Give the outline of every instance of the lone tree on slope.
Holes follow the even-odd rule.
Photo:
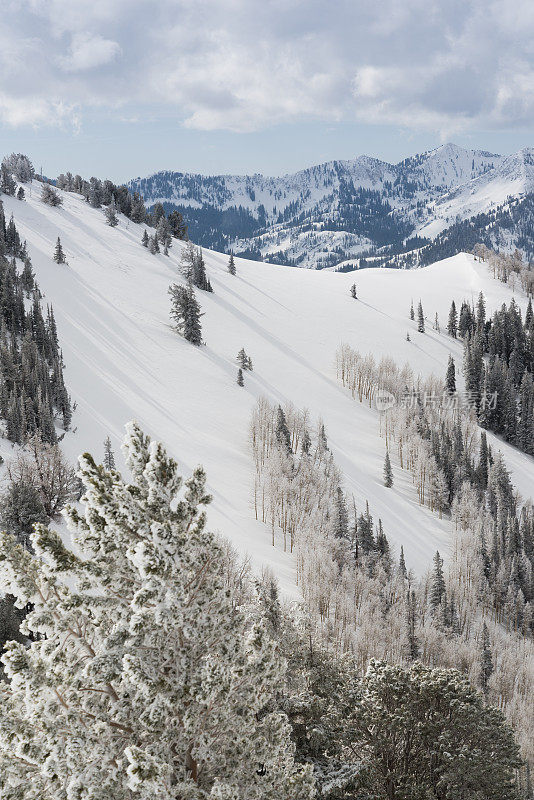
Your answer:
[[[231,252],[230,255],[228,265],[228,273],[235,276],[236,274],[236,269],[233,252],[232,254]]]
[[[172,299],[171,312],[171,317],[174,323],[174,329],[185,339],[196,346],[202,345],[202,330],[200,321],[201,313],[199,304],[196,299],[192,285],[185,287],[174,283],[169,289],[169,293]]]
[[[60,237],[58,236],[55,248],[53,257],[54,261],[58,264],[62,264],[66,263],[65,255],[61,244]]]
[[[384,466],[384,484],[387,488],[391,488],[393,485],[393,473],[388,450],[386,452]]]
[[[418,306],[418,332],[423,333],[425,332],[425,325],[424,314],[422,304],[420,299]]]

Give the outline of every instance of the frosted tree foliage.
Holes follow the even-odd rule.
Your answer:
[[[7,800],[134,800],[203,800],[308,799],[314,794],[310,768],[295,766],[288,722],[272,701],[284,676],[285,666],[261,618],[251,621],[237,608],[225,583],[223,544],[205,530],[204,508],[210,501],[201,467],[184,482],[174,461],[133,422],[128,427],[124,450],[131,483],[98,465],[88,453],[80,459],[80,473],[86,490],[83,513],[69,507],[66,517],[80,555],[68,550],[57,533],[39,525],[32,536],[34,557],[4,533],[0,541],[1,577],[19,605],[34,604],[23,629],[41,636],[28,647],[11,641],[3,660],[10,684],[2,684],[0,711],[0,795]]]

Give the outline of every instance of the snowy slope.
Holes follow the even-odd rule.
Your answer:
[[[335,379],[334,356],[339,343],[348,342],[363,353],[390,354],[401,364],[408,360],[418,372],[444,375],[449,352],[461,364],[461,344],[431,330],[420,336],[408,316],[410,301],[421,299],[429,321],[437,311],[443,325],[452,297],[457,303],[485,291],[490,311],[511,298],[511,291],[488,276],[483,266],[464,254],[419,271],[369,270],[357,274],[359,301],[348,294],[355,275],[301,270],[237,260],[238,276],[226,273],[227,256],[204,252],[214,294],[197,293],[204,312],[203,327],[206,346],[198,350],[182,340],[169,327],[168,285],[177,278],[181,244],[175,241],[170,257],[150,255],[140,243],[143,227],[120,217],[119,228],[109,229],[100,210],[91,209],[80,196],[63,193],[64,207],[55,210],[39,202],[40,187],[36,183],[26,203],[3,196],[7,217],[13,211],[20,233],[25,238],[45,301],[53,304],[66,365],[65,380],[78,406],[73,420],[76,431],[66,435],[63,445],[71,459],[84,449],[102,457],[102,441],[109,434],[117,451],[125,422],[134,417],[153,435],[165,442],[187,472],[198,462],[205,464],[214,501],[209,511],[209,525],[227,535],[241,552],[250,554],[255,566],[272,563],[286,592],[294,592],[292,557],[271,546],[268,530],[254,520],[251,504],[252,466],[248,442],[248,423],[258,395],[308,408],[313,419],[322,416],[334,456],[345,474],[346,488],[360,506],[367,498],[375,518],[381,517],[388,537],[398,547],[403,544],[409,566],[424,572],[436,548],[446,554],[451,524],[420,507],[408,476],[394,464],[396,482],[390,491],[382,485],[384,442],[378,435],[378,412],[354,402]],[[501,445],[522,495],[530,495],[534,484],[534,460]],[[235,355],[242,346],[253,357],[254,373],[246,373],[246,387],[237,387]],[[59,234],[69,265],[56,265],[50,257]]]
[[[419,235],[432,238],[458,219],[467,219],[480,213],[485,213],[503,204],[510,198],[520,198],[534,191],[534,148],[524,148],[515,154],[496,160],[495,167],[476,178],[466,182],[429,204],[426,210],[426,218],[418,228]]]

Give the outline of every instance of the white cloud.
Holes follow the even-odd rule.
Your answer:
[[[69,55],[58,60],[64,70],[74,72],[88,70],[105,65],[112,61],[121,54],[120,44],[110,39],[106,39],[99,35],[93,35],[86,33],[80,33],[74,35],[71,43]]]
[[[317,119],[330,121],[348,119],[404,126],[410,130],[433,129],[446,133],[473,128],[528,126],[534,124],[534,71],[531,42],[534,38],[534,12],[531,0],[419,0],[338,0],[334,3],[310,0],[161,0],[23,0],[8,5],[0,38],[0,117],[9,124],[46,124],[52,103],[62,103],[63,119],[83,117],[84,110],[97,106],[115,114],[117,107],[128,107],[128,116],[174,115],[187,127],[209,130],[224,128],[239,131],[257,130],[278,123]]]

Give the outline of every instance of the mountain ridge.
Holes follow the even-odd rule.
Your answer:
[[[526,147],[514,154],[504,156],[447,143],[437,148],[407,158],[393,164],[365,155],[349,160],[333,160],[278,177],[255,175],[202,175],[194,173],[162,171],[129,182],[129,188],[142,194],[148,206],[161,202],[167,210],[176,209],[185,217],[192,239],[212,249],[231,250],[246,257],[312,268],[332,267],[354,258],[358,267],[362,258],[387,247],[392,254],[410,248],[406,243],[414,237],[433,239],[454,223],[494,209],[506,202],[509,197],[522,198],[534,191],[533,148]]]

